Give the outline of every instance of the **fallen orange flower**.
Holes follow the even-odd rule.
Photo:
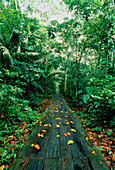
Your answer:
[[[25,108],[26,112],[28,109],[29,108]]]
[[[67,136],[66,132],[65,134],[64,132],[64,136]]]
[[[43,133],[46,133],[46,130],[42,130]]]
[[[48,124],[44,124],[45,127],[49,125]]]
[[[72,132],[76,132],[76,130],[74,129],[70,129]]]
[[[71,140],[69,140],[67,144],[70,144],[68,145],[75,143]]]
[[[35,147],[35,148],[39,150],[40,150],[40,146],[37,144],[33,146]]]
[[[95,154],[95,151],[92,151],[93,154]]]
[[[60,127],[60,125],[56,125],[56,127]]]
[[[87,137],[85,137],[85,140],[88,141],[90,139]]]
[[[68,131],[67,135],[70,136],[71,135]]]
[[[66,122],[66,124],[70,124],[70,122]]]

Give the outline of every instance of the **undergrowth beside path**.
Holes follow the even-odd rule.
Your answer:
[[[68,103],[71,109],[74,113],[79,119],[86,131],[90,139],[98,151],[103,157],[103,158],[106,162],[108,166],[111,170],[114,170],[115,152],[114,141],[115,143],[115,131],[114,127],[113,130],[105,121],[105,123],[101,120],[100,120],[97,122],[92,118],[89,116],[87,112],[84,108],[78,108],[74,106],[73,105],[70,99]],[[85,110],[85,114],[84,111],[84,109]]]
[[[7,135],[4,136],[4,133],[2,133],[2,130],[0,131],[2,134],[0,138],[0,160],[1,158],[0,165],[0,170],[5,170],[10,168],[14,160],[17,156],[22,148],[29,137],[32,131],[32,130],[37,122],[43,117],[44,117],[44,112],[46,108],[49,103],[49,99],[42,99],[41,103],[37,105],[36,109],[35,109],[37,112],[37,114],[33,116],[35,117],[30,120],[32,121],[14,122],[14,124],[12,126],[8,127]],[[26,109],[27,112],[28,110],[28,108],[24,108]],[[34,115],[34,112],[33,113]]]

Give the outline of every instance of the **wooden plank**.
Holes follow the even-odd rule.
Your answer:
[[[55,159],[46,159],[45,162],[44,166],[44,170],[57,170],[58,168],[58,164],[59,160],[54,158]],[[38,170],[40,170],[39,168]],[[41,170],[42,170],[42,169],[41,168]]]
[[[60,149],[59,144],[59,138],[57,138],[57,136],[59,133],[59,129],[60,128],[56,127],[57,121],[54,119],[52,119],[52,126],[50,134],[48,143],[46,156],[47,158],[51,158],[60,157],[60,154],[59,147]]]
[[[71,158],[72,157],[70,147],[71,146],[67,145],[68,139],[68,137],[63,135],[65,134],[63,133],[67,133],[67,129],[65,125],[65,119],[63,118],[60,125],[60,151],[61,157]]]
[[[76,170],[74,168],[74,164],[73,159],[67,158],[61,158],[59,159],[58,170]]]
[[[42,170],[44,165],[44,160],[42,159],[36,160],[38,159],[34,159],[34,160],[29,161],[28,166],[27,164],[26,170]]]

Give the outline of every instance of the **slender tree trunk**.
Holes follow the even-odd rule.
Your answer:
[[[67,90],[67,80],[68,68],[66,66],[65,76],[65,78],[64,89],[65,94]]]

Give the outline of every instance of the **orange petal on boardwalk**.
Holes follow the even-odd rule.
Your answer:
[[[57,137],[60,137],[60,135],[57,135]]]
[[[42,133],[46,133],[46,130],[42,130]]]
[[[64,113],[68,113],[68,111],[67,111]]]
[[[35,147],[35,148],[39,150],[40,150],[40,146],[37,144],[33,146]]]
[[[69,144],[69,145],[74,143],[73,140],[69,140],[67,144]]]
[[[85,137],[85,140],[88,141],[90,139],[87,137]]]
[[[56,127],[60,127],[60,125],[56,125]]]
[[[44,137],[44,135],[39,133],[38,132],[38,137]]]
[[[71,135],[68,131],[67,135],[70,136]]]
[[[31,144],[31,147],[35,146],[33,145],[35,144]]]
[[[73,121],[69,121],[72,123],[73,125]]]
[[[54,119],[60,120],[62,118],[59,117],[57,118]]]
[[[60,112],[63,113],[63,111]]]
[[[67,117],[69,116],[64,116]]]
[[[66,132],[65,134],[64,132],[64,136],[67,136]]]
[[[49,124],[49,127],[51,127],[51,124]]]
[[[42,126],[42,124],[39,124],[39,126]]]
[[[70,129],[72,132],[76,132],[76,130],[74,129]]]
[[[70,122],[66,122],[66,124],[70,124]]]
[[[48,126],[48,124],[44,124],[44,126]]]

